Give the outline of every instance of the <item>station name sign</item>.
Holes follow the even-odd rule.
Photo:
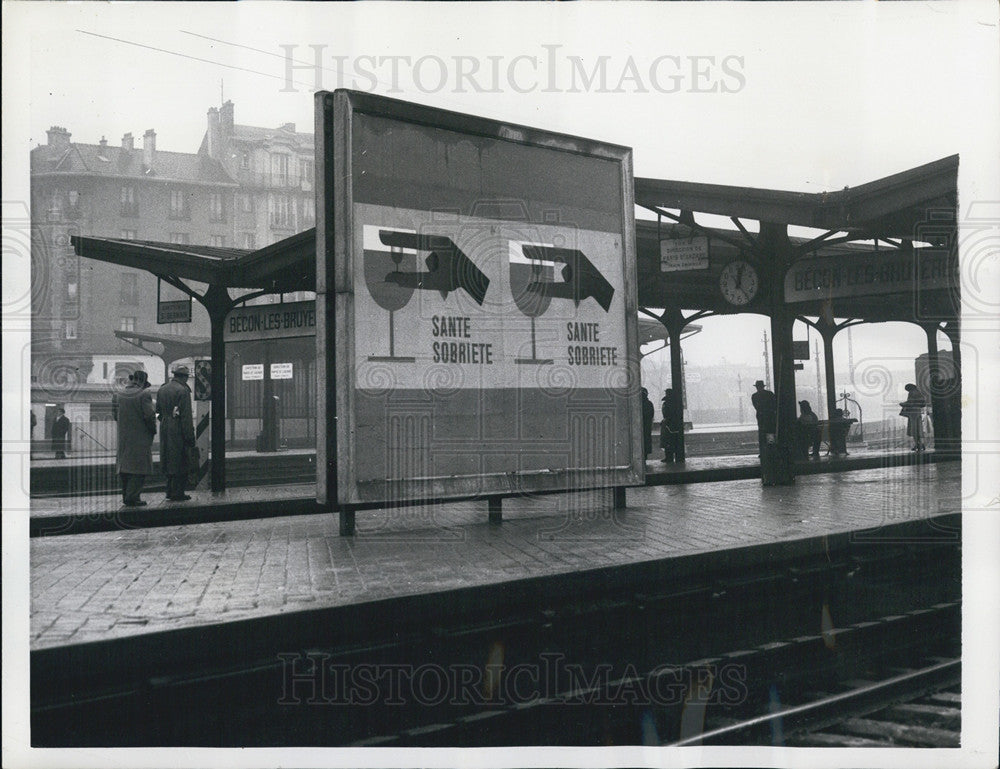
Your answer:
[[[247,306],[235,309],[226,318],[224,336],[225,342],[253,341],[268,339],[313,336],[316,332],[316,308],[313,300],[289,303]]]
[[[803,260],[795,265],[785,275],[785,300],[789,303],[829,298],[871,296],[911,292],[918,290],[945,289],[956,285],[958,280],[954,262],[944,250],[924,248],[897,252],[886,252],[829,256]]]

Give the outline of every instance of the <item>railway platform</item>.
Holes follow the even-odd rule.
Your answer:
[[[136,508],[123,508],[119,493],[32,495],[29,510],[8,510],[12,514],[30,515],[30,536],[48,536],[205,522],[215,522],[317,513],[314,482],[258,483],[251,486],[235,486],[220,493],[197,489],[188,492],[192,499],[183,503],[167,503],[161,486],[152,485],[153,477],[142,495],[147,506]],[[646,462],[646,484],[650,486],[751,479],[760,478],[760,465],[756,456],[743,454],[687,458],[685,463],[668,463],[652,460]],[[796,475],[808,475],[920,463],[932,463],[948,457],[934,452],[919,455],[906,451],[896,452],[853,448],[851,454],[844,457],[824,456],[815,461],[797,462]],[[485,500],[478,505],[485,508]]]
[[[706,571],[752,559],[758,562],[792,552],[823,554],[832,536],[853,537],[862,530],[876,544],[880,528],[913,524],[925,537],[959,540],[954,517],[962,510],[959,462],[924,462],[803,476],[793,486],[765,487],[753,479],[630,488],[625,510],[611,510],[611,491],[505,499],[503,525],[488,524],[480,503],[463,502],[365,512],[358,516],[355,537],[340,537],[334,514],[287,516],[288,501],[258,499],[255,504],[271,506],[271,517],[32,538],[30,549],[31,583],[30,641],[32,652],[206,629],[255,634],[252,622],[265,621],[270,630],[357,620],[356,612],[376,612],[412,599],[441,601],[487,601],[540,580],[636,580],[641,591],[641,570],[652,564]]]

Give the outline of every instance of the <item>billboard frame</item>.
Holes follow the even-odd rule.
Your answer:
[[[588,488],[642,485],[645,475],[645,459],[642,455],[642,421],[639,395],[640,369],[632,148],[344,89],[315,93],[317,354],[325,364],[316,371],[319,400],[317,415],[317,501],[329,507],[367,506],[378,500],[388,505],[410,505],[415,501],[537,492],[573,491]],[[354,270],[353,245],[355,240],[352,157],[354,115],[363,114],[505,142],[617,162],[621,187],[622,284],[625,319],[625,361],[629,451],[627,464],[604,468],[570,469],[546,475],[516,473],[513,484],[509,473],[476,476],[484,484],[473,491],[466,482],[446,477],[407,480],[401,485],[394,481],[392,498],[377,500],[359,495],[352,446],[355,427]],[[575,473],[587,473],[587,483],[573,482]]]

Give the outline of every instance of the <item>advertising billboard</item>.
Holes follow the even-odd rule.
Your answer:
[[[319,501],[343,504],[632,485],[642,481],[631,150],[624,148],[350,91],[317,93],[317,280],[317,344],[327,380],[320,390],[320,456]]]

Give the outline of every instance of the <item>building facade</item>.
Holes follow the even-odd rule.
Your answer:
[[[155,356],[156,345],[145,351],[115,336],[115,331],[208,338],[208,317],[197,302],[192,306],[192,323],[158,324],[156,317],[158,280],[149,273],[76,257],[69,238],[76,235],[249,249],[260,248],[315,225],[313,135],[296,132],[293,123],[273,129],[235,125],[233,102],[209,109],[206,132],[198,153],[160,151],[155,130],[146,130],[139,146],[130,132],[115,146],[102,138],[96,145],[73,142],[68,129],[54,125],[47,133],[47,142],[31,151],[32,334],[31,367],[33,408],[40,421],[64,403],[71,419],[103,418],[112,385],[127,371],[145,367],[155,384],[164,378],[166,362]],[[312,293],[283,297],[287,300],[312,298]],[[164,284],[164,292],[178,292]]]

